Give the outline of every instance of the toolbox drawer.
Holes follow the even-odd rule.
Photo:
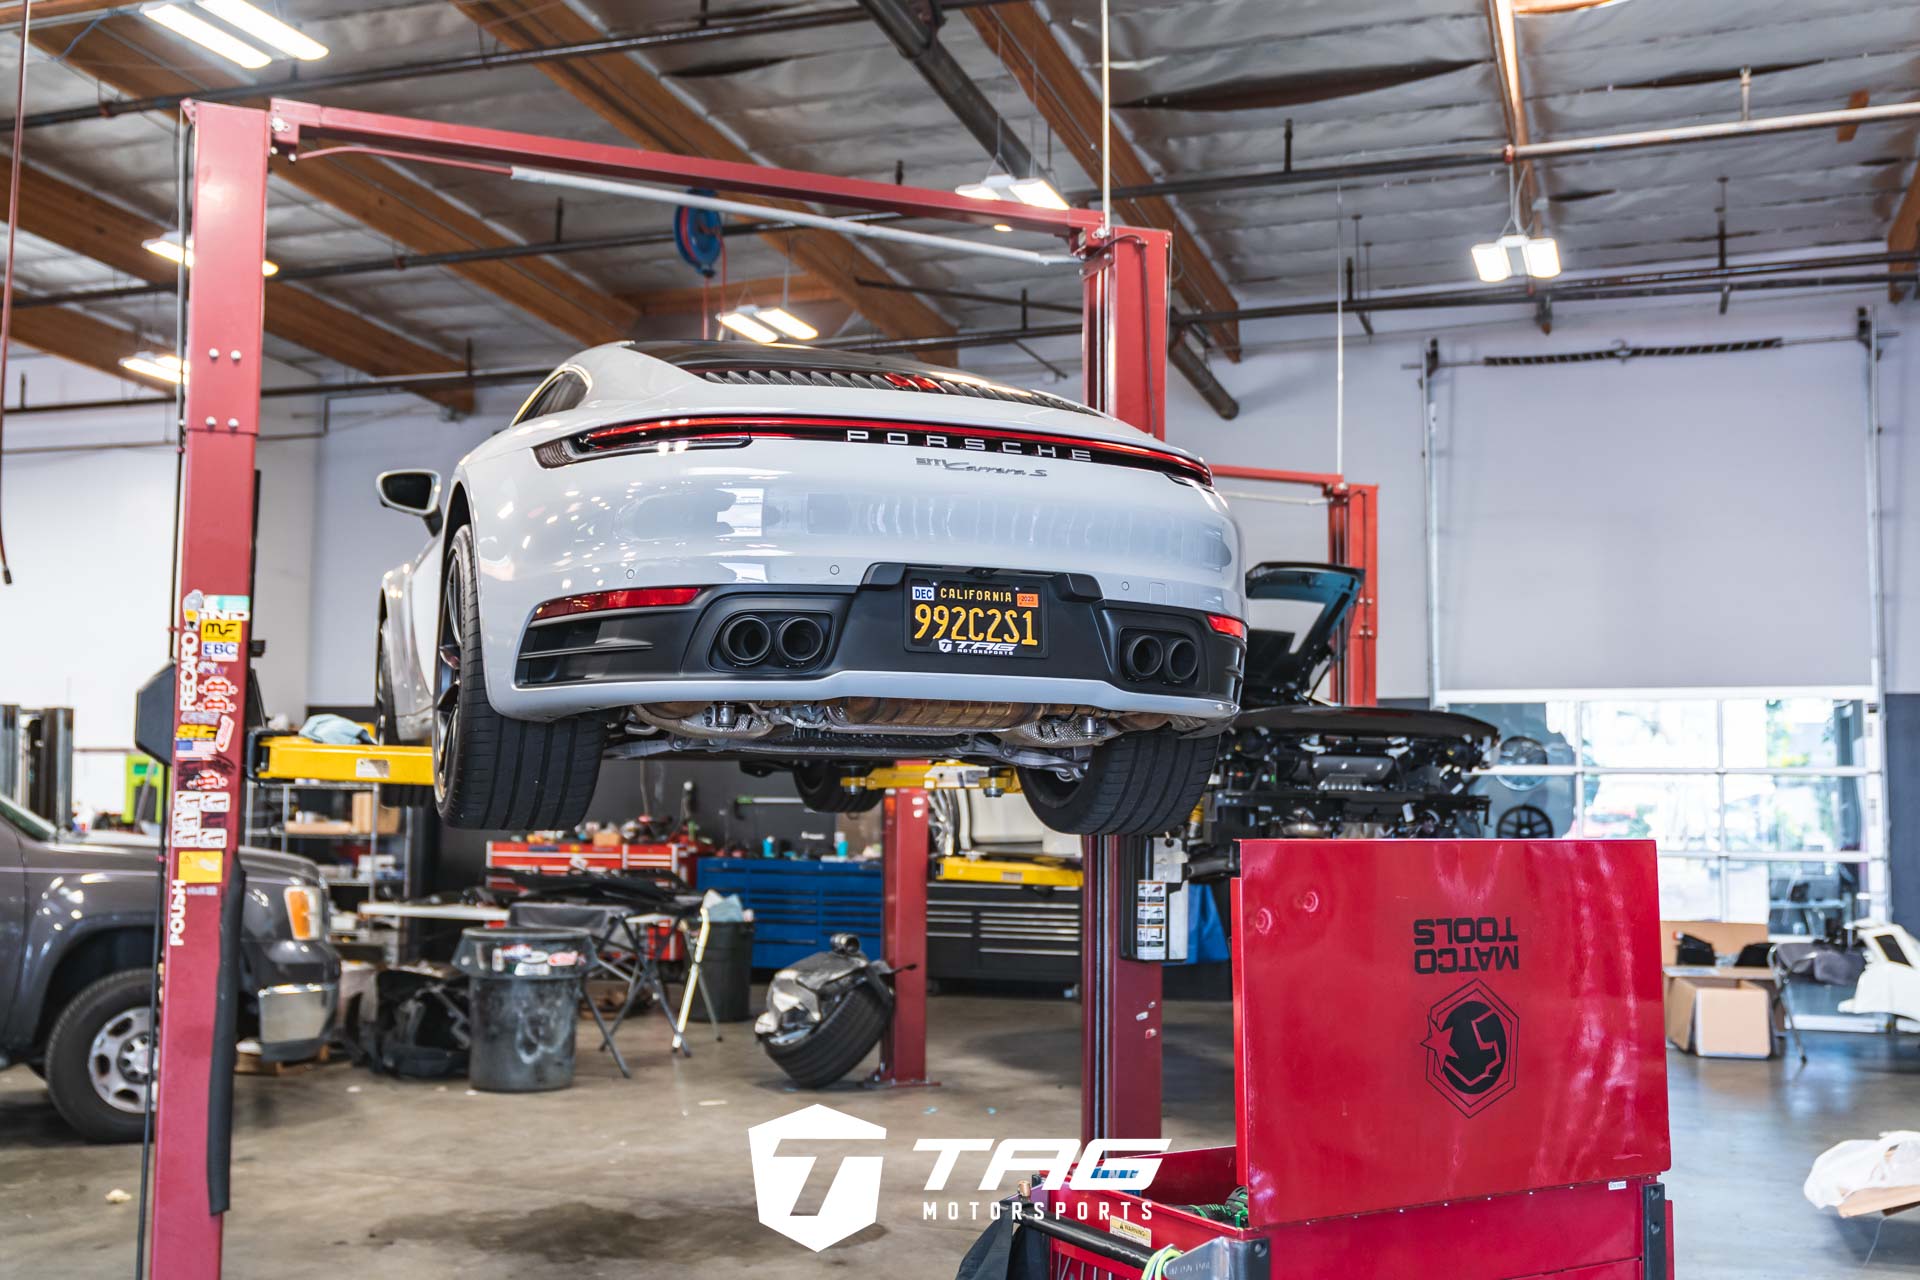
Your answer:
[[[933,881],[928,888],[927,947],[929,976],[937,980],[1018,981],[1054,986],[1072,986],[1080,981],[1080,889],[1076,887]]]

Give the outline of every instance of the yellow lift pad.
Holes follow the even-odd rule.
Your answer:
[[[999,768],[955,762],[931,762],[876,767],[863,777],[846,779],[849,789],[881,790],[915,788],[929,790],[979,789],[989,794],[1016,793],[1020,790],[1017,776],[1011,768]]]
[[[296,736],[263,737],[256,741],[252,777],[264,781],[307,781],[416,786],[433,786],[432,752],[429,746],[344,744],[321,743]]]
[[[937,879],[944,881],[1071,887],[1080,887],[1084,881],[1082,871],[1075,865],[1059,859],[1045,858],[1030,861],[949,856],[938,860]]]

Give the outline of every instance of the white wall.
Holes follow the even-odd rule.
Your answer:
[[[1379,317],[1377,339],[1347,319],[1344,474],[1380,486],[1380,696],[1428,696],[1420,353],[1432,335],[1448,365],[1505,355],[1785,337],[1796,344],[1777,351],[1508,368],[1444,368],[1437,376],[1442,686],[1451,689],[1861,683],[1868,681],[1865,480],[1865,356],[1857,342],[1806,342],[1852,334],[1858,305],[1880,307],[1883,330],[1897,331],[1908,313],[1874,292],[1797,301],[1738,296],[1724,318],[1713,298],[1563,307],[1549,336],[1514,314],[1442,312]],[[1335,470],[1333,320],[1247,325],[1248,358],[1211,367],[1243,406],[1238,419],[1221,421],[1179,377],[1171,381],[1169,437],[1215,463],[1316,472]],[[1920,528],[1904,495],[1920,480],[1920,451],[1904,434],[1920,398],[1919,332],[1885,339],[1882,397],[1889,688],[1920,688]],[[1323,513],[1271,501],[1305,491],[1222,480],[1247,535],[1247,558],[1325,558]],[[980,357],[974,363],[1016,377],[1016,369]]]
[[[6,423],[5,458],[0,463],[0,507],[15,584],[0,588],[0,701],[30,706],[71,706],[75,711],[76,799],[96,807],[119,808],[123,757],[113,750],[131,747],[135,694],[168,659],[175,463],[166,405],[71,414],[11,416]],[[288,400],[266,401],[259,455],[262,483],[255,593],[259,636],[268,640],[268,656],[256,666],[268,709],[298,715],[306,701],[315,441],[289,438],[313,431],[311,405]],[[27,369],[33,403],[139,394],[116,379],[43,357],[15,353],[13,367]],[[276,368],[273,379],[291,381],[291,371]]]

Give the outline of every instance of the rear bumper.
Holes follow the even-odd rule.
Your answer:
[[[1241,641],[1212,630],[1205,611],[1103,599],[1098,582],[1081,574],[980,574],[980,581],[1014,581],[1045,596],[1045,640],[1036,656],[983,656],[911,650],[906,647],[909,579],[962,577],[964,570],[895,564],[875,566],[858,585],[781,588],[739,584],[708,588],[688,606],[590,614],[532,623],[520,638],[510,690],[490,681],[490,698],[502,713],[535,719],[624,705],[714,701],[795,702],[866,698],[1085,707],[1101,711],[1169,714],[1222,723],[1236,713],[1246,654]],[[775,660],[744,669],[726,660],[719,641],[729,622],[748,613],[773,621],[804,616],[826,630],[826,643],[817,661],[784,668]],[[1122,647],[1140,632],[1191,643],[1199,657],[1189,678],[1130,679],[1123,669]]]

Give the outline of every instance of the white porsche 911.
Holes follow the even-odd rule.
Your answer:
[[[937,367],[832,351],[735,343],[617,344],[587,350],[549,375],[505,429],[464,457],[445,489],[434,471],[391,471],[378,478],[382,504],[424,518],[432,537],[418,557],[383,578],[375,691],[385,741],[432,741],[439,813],[451,826],[518,829],[568,828],[586,816],[602,756],[733,759],[753,773],[791,770],[803,800],[820,811],[867,809],[879,795],[846,784],[881,761],[930,757],[1015,766],[1033,809],[1052,828],[1073,833],[1148,834],[1178,827],[1197,802],[1238,703],[1246,650],[1238,531],[1201,460],[1072,401]]]

